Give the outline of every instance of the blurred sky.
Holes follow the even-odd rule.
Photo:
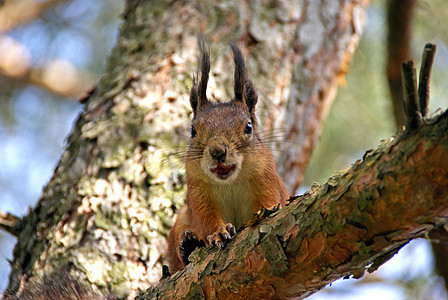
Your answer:
[[[24,84],[15,84],[13,89],[8,90],[3,87],[11,83],[0,75],[0,123],[0,210],[23,216],[38,200],[43,187],[49,180],[64,148],[66,138],[82,106],[73,99],[61,97],[35,86]],[[333,173],[345,168],[361,157],[365,151],[378,145],[381,139],[389,138],[395,131],[384,71],[385,27],[384,1],[373,1],[366,29],[351,70],[347,77],[347,86],[339,90],[338,95],[307,173],[305,182],[308,186],[314,181],[324,182]],[[26,46],[30,53],[32,64],[38,66],[55,58],[70,62],[73,66],[87,72],[94,82],[103,70],[108,55],[116,40],[123,4],[122,0],[74,0],[55,7],[36,20],[7,34]],[[360,280],[345,280],[334,283],[330,289],[313,296],[309,299],[444,299],[448,296],[442,292],[440,279],[433,276],[433,263],[429,242],[418,239],[405,248],[378,271]],[[425,42],[438,43],[435,65],[432,76],[431,111],[439,107],[447,108],[448,80],[448,53],[446,45],[448,41],[447,0],[428,0],[419,2],[415,16],[412,52],[418,66]],[[6,287],[10,268],[7,260],[12,258],[12,251],[16,240],[0,230],[0,291]]]

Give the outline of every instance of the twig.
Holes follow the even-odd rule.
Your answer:
[[[422,123],[422,117],[419,109],[417,88],[416,71],[413,64],[413,61],[410,61],[402,63],[403,92],[404,96],[404,104],[406,116],[406,120],[407,128],[411,130],[417,129]]]
[[[18,224],[20,224],[21,218],[18,217],[9,213],[6,213],[2,211],[0,211],[0,228],[8,232],[14,236],[17,236],[18,232],[17,231]]]
[[[423,54],[422,60],[419,77],[418,95],[419,97],[420,110],[422,117],[427,117],[429,109],[430,89],[430,76],[437,46],[434,44],[428,43],[425,47]]]

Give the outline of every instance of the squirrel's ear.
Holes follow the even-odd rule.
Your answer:
[[[233,58],[235,66],[234,81],[234,102],[240,102],[245,103],[251,115],[254,111],[254,109],[258,99],[258,96],[250,79],[248,79],[244,58],[240,50],[236,44],[232,43],[230,45],[233,54]]]
[[[199,58],[199,65],[197,75],[199,78],[199,84],[196,77],[193,74],[193,85],[191,89],[190,96],[190,103],[193,110],[194,115],[201,109],[206,106],[209,102],[207,98],[206,93],[209,75],[210,69],[210,54],[204,42],[200,36],[198,36]]]

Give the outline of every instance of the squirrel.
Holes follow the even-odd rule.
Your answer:
[[[253,84],[248,77],[243,55],[236,44],[230,44],[235,67],[234,76],[234,98],[225,103],[214,103],[207,100],[206,91],[210,68],[210,55],[203,41],[199,37],[199,68],[196,76],[193,74],[193,84],[190,94],[190,102],[193,113],[191,129],[191,142],[186,154],[185,162],[187,187],[186,204],[180,210],[174,225],[169,234],[168,243],[168,260],[169,270],[172,275],[189,262],[188,257],[195,248],[206,245],[221,247],[236,234],[236,229],[240,229],[253,215],[263,209],[276,209],[286,205],[286,200],[289,196],[284,183],[278,174],[271,151],[262,141],[258,131],[258,123],[255,112],[258,96]]]

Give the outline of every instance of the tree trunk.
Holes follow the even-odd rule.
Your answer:
[[[280,159],[279,169],[292,193],[298,186],[336,91],[337,82],[342,80],[364,25],[367,0],[309,1],[200,1],[196,2],[128,0],[118,42],[109,59],[106,71],[94,90],[84,101],[85,105],[67,142],[67,147],[53,175],[36,206],[14,229],[18,237],[8,289],[16,291],[35,276],[64,270],[94,285],[100,290],[108,290],[120,297],[134,297],[138,290],[144,290],[159,280],[166,247],[166,237],[176,211],[184,201],[185,179],[177,145],[188,130],[191,116],[188,97],[193,73],[197,65],[196,33],[201,33],[209,43],[212,53],[212,71],[209,85],[210,97],[217,101],[227,101],[232,93],[233,66],[229,62],[230,52],[225,44],[238,40],[248,59],[249,72],[262,99],[258,112],[266,129],[275,132],[279,127],[287,133],[289,149]],[[185,140],[180,155],[185,154]]]

